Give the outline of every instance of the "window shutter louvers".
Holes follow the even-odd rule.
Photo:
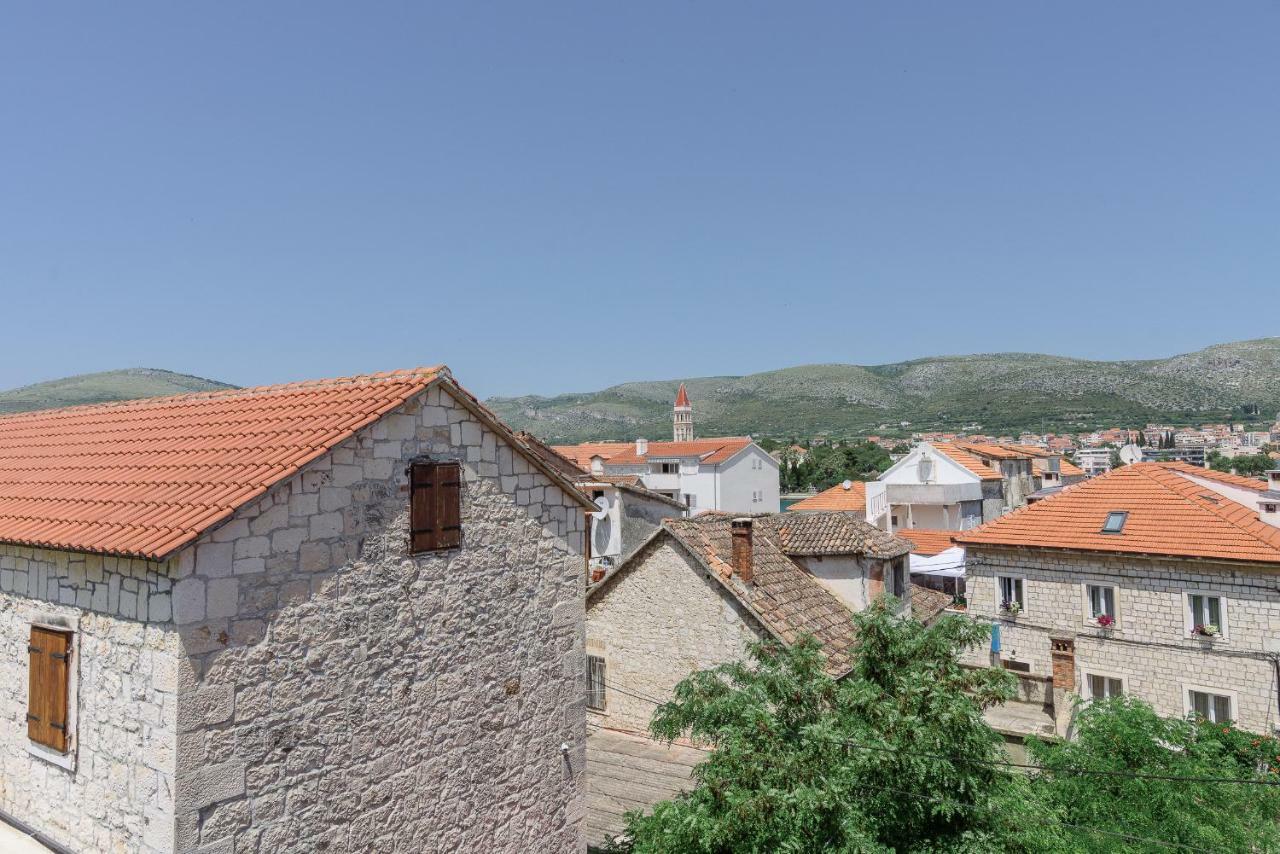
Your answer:
[[[28,738],[60,752],[65,752],[67,747],[68,701],[68,682],[71,639],[69,633],[32,625],[28,647],[29,665]]]
[[[410,524],[411,554],[454,547],[461,544],[461,466],[457,463],[417,463],[410,466],[411,495]]]

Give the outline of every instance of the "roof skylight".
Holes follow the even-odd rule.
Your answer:
[[[1113,511],[1108,513],[1106,520],[1101,530],[1102,533],[1111,534],[1120,534],[1122,531],[1128,516],[1128,511]]]

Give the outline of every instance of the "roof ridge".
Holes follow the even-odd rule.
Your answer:
[[[232,398],[242,396],[274,394],[310,389],[339,387],[351,385],[387,383],[410,379],[431,379],[441,376],[452,380],[452,375],[446,364],[324,379],[306,380],[246,387],[190,392],[180,394],[81,404],[62,407],[52,407],[0,415],[0,423],[10,423],[38,417],[46,418],[64,413],[78,415],[89,411],[167,405],[188,401]]]
[[[1267,545],[1280,549],[1280,529],[1254,518],[1256,508],[1250,508],[1220,493],[1215,493],[1220,501],[1225,501],[1231,506],[1245,510],[1248,515],[1247,521],[1242,521],[1225,512],[1219,503],[1210,501],[1198,493],[1206,487],[1179,475],[1193,474],[1182,469],[1160,463],[1153,463],[1149,470],[1144,465],[1141,472],[1160,472],[1162,476],[1178,477],[1181,482],[1177,488],[1152,477],[1150,478],[1233,526]],[[1187,492],[1180,488],[1182,484],[1186,484]]]

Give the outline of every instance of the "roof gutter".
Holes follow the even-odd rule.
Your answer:
[[[0,812],[0,821],[4,822],[56,854],[75,854],[75,852],[54,840],[43,833],[1,809]]]

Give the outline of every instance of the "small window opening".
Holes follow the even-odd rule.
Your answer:
[[[1128,515],[1127,511],[1113,511],[1108,514],[1101,532],[1109,534],[1118,534],[1122,532]]]

